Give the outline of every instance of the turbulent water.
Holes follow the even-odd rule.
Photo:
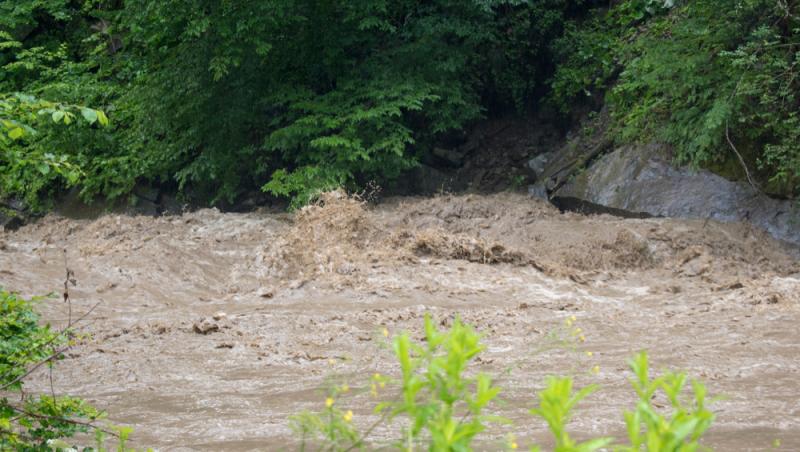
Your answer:
[[[365,428],[377,419],[366,387],[373,372],[395,375],[396,367],[381,331],[409,330],[418,338],[425,312],[445,326],[457,315],[486,334],[487,349],[475,366],[494,375],[504,390],[495,412],[516,422],[490,430],[481,448],[496,450],[506,434],[514,432],[521,446],[548,441],[544,424],[526,414],[548,374],[574,374],[579,384],[598,383],[603,388],[584,402],[570,428],[578,438],[601,435],[624,437],[623,409],[634,406],[625,360],[640,349],[647,349],[656,368],[677,368],[705,380],[712,394],[725,396],[711,405],[718,415],[705,443],[719,450],[763,450],[780,440],[782,450],[800,450],[800,268],[797,251],[746,225],[662,219],[629,219],[561,213],[545,203],[517,194],[446,196],[428,199],[402,197],[371,206],[335,193],[294,215],[265,212],[237,214],[208,210],[157,218],[108,215],[93,221],[51,217],[0,236],[0,285],[31,295],[61,290],[67,263],[78,283],[70,289],[73,319],[100,303],[79,325],[90,336],[59,363],[52,382],[56,392],[84,397],[108,412],[112,421],[135,427],[134,444],[166,450],[257,450],[291,448],[296,444],[287,419],[292,413],[324,407],[324,389],[334,382],[347,382],[354,390],[337,403],[354,411],[354,423]],[[68,307],[51,298],[40,305],[46,319],[59,326],[68,320]],[[378,427],[371,437],[376,446],[398,435],[398,424]],[[574,315],[586,339],[582,343],[565,330],[564,320]],[[51,390],[47,370],[35,375],[30,390]]]

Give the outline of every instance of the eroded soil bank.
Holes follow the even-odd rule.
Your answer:
[[[706,444],[720,450],[765,450],[780,440],[782,450],[800,450],[800,267],[795,250],[746,225],[662,219],[628,219],[560,213],[546,203],[516,194],[397,198],[372,207],[336,195],[295,215],[263,212],[236,214],[207,210],[161,218],[108,216],[92,221],[50,217],[0,237],[0,284],[28,295],[59,291],[64,279],[64,249],[78,284],[71,289],[73,317],[100,303],[82,325],[91,337],[60,362],[53,382],[56,392],[85,397],[110,413],[111,420],[135,427],[134,443],[169,450],[265,450],[293,447],[287,416],[305,409],[322,409],[324,396],[320,390],[332,381],[347,382],[355,391],[338,402],[354,410],[354,422],[365,427],[375,420],[372,398],[363,390],[373,372],[395,374],[395,364],[380,332],[419,331],[425,311],[445,325],[457,314],[486,334],[488,348],[476,367],[495,375],[504,392],[496,413],[513,419],[516,426],[494,429],[484,449],[496,450],[505,433],[514,432],[522,446],[547,439],[544,424],[526,414],[548,374],[575,374],[579,384],[598,383],[603,387],[581,407],[571,429],[579,435],[625,435],[621,412],[633,402],[625,360],[639,349],[649,349],[654,366],[682,369],[706,381],[712,394],[726,396],[712,406],[719,415]],[[565,319],[574,314],[587,339],[573,350],[555,346]],[[63,325],[68,312],[60,300],[46,300],[40,307],[49,321]],[[375,430],[375,443],[397,436],[398,425]],[[46,371],[35,376],[31,389],[50,390]]]

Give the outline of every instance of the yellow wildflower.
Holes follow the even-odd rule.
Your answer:
[[[510,444],[510,448],[515,450],[518,449],[518,444],[515,442],[513,442]]]
[[[593,356],[593,352],[591,351],[586,351],[586,356],[591,357]]]
[[[340,388],[341,393],[342,392],[345,393],[349,391],[349,385],[345,384]]]
[[[382,333],[384,337],[388,337],[389,336],[389,332],[387,328],[383,328]]]
[[[598,374],[600,370],[599,366],[597,365],[596,365],[592,368],[592,372],[595,374]]]
[[[346,422],[350,422],[352,420],[353,416],[353,412],[350,410],[348,410],[344,415],[343,417]]]
[[[334,404],[334,400],[332,397],[328,397],[327,399],[326,397],[325,404],[328,409],[329,408]]]

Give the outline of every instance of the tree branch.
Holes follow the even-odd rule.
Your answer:
[[[754,182],[743,158],[732,141],[730,137],[728,122],[726,120],[726,126],[725,133],[726,139],[731,148],[736,155],[745,173],[747,179],[752,188],[758,192],[761,192],[760,188]]]

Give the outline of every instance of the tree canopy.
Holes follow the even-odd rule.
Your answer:
[[[675,144],[680,161],[709,165],[728,161],[733,142],[778,193],[793,194],[800,174],[797,114],[798,6],[776,0],[624,0],[609,2],[582,0],[357,0],[345,2],[329,0],[19,0],[0,2],[0,133],[0,196],[17,196],[40,208],[63,189],[76,185],[85,198],[126,196],[139,182],[168,185],[207,204],[233,200],[247,190],[259,189],[303,203],[320,190],[394,178],[415,165],[432,147],[452,142],[480,118],[549,108],[568,117],[573,110],[606,102],[615,117],[614,133],[619,141],[660,140]],[[65,128],[77,116],[80,124]]]

